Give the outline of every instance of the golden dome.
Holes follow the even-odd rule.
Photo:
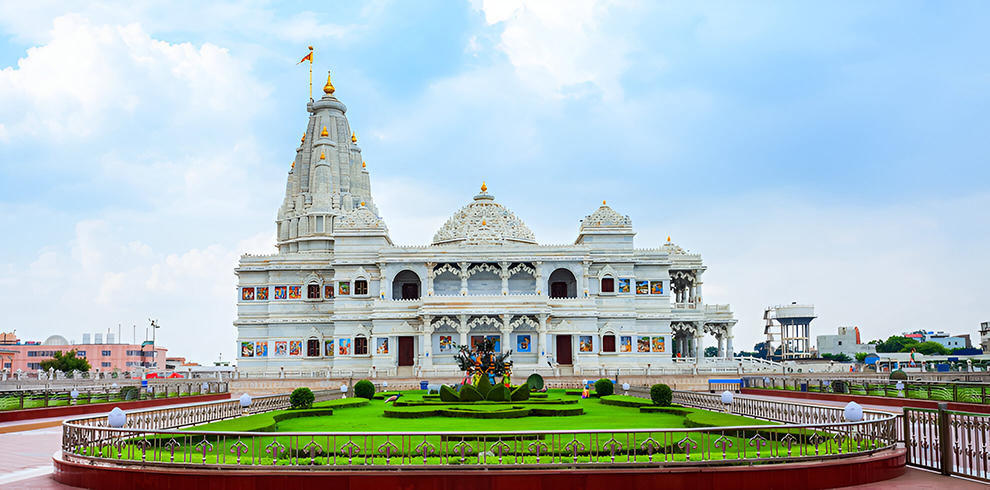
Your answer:
[[[487,192],[488,189],[484,181],[483,181],[482,185],[480,189],[483,192]]]
[[[603,200],[603,206],[606,205],[606,200]]]
[[[362,168],[366,168],[366,162],[363,161],[362,164]]]
[[[323,160],[325,159],[325,155],[323,151],[321,151],[320,159]]]
[[[324,126],[320,135],[322,136],[320,137],[327,137],[329,134],[326,126]]]
[[[305,142],[306,135],[304,132],[301,138],[301,142]]]
[[[357,139],[356,137],[356,133],[352,132],[351,142],[356,143]]]
[[[667,242],[671,242],[671,238],[669,235],[667,238]]]
[[[328,95],[332,95],[335,91],[335,89],[331,82],[331,79],[329,71],[328,73],[328,77],[327,82],[323,89],[324,93]]]
[[[365,206],[365,202],[363,200],[360,204],[360,206],[364,207]]]

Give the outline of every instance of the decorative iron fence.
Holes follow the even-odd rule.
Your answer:
[[[796,424],[706,428],[468,432],[370,432],[314,433],[215,432],[174,429],[234,417],[244,413],[237,401],[200,404],[129,413],[126,428],[107,428],[106,416],[69,420],[63,424],[63,458],[93,464],[242,468],[262,466],[319,468],[324,470],[448,468],[465,469],[512,469],[541,467],[568,468],[627,466],[634,467],[759,464],[840,458],[871,453],[896,446],[896,416],[884,413],[871,413],[863,422],[846,422],[832,411],[793,404],[738,398],[729,408],[735,413],[774,420],[799,420]],[[675,392],[675,399],[684,405],[721,411],[726,408],[716,396],[705,393]],[[246,412],[254,414],[288,407],[288,395],[256,398]]]
[[[990,415],[946,410],[946,404],[940,404],[939,410],[905,408],[902,420],[908,464],[940,472],[946,475],[955,475],[990,482]]]
[[[898,389],[898,381],[887,379],[860,379],[854,378],[832,379],[808,379],[795,377],[777,378],[747,378],[748,387],[772,390],[800,391],[900,398],[984,404],[990,404],[990,386],[985,382],[961,382],[941,381],[901,380],[902,389]]]

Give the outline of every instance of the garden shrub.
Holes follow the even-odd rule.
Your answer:
[[[461,388],[459,398],[461,402],[474,402],[484,400],[484,396],[480,392],[474,385],[466,384]]]
[[[510,401],[527,401],[530,397],[530,387],[528,383],[520,386],[511,391],[510,396]]]
[[[510,393],[507,387],[503,385],[498,385],[490,390],[486,396],[486,400],[491,401],[497,401],[502,402],[510,400]]]
[[[594,383],[595,393],[600,397],[608,396],[613,394],[614,390],[614,385],[612,381],[605,378],[601,378]]]
[[[650,397],[654,405],[661,406],[670,406],[672,399],[672,391],[668,385],[664,384],[656,384],[651,386],[650,393]]]
[[[482,375],[478,381],[475,386],[475,387],[482,397],[483,400],[492,388],[492,385],[487,375]]]
[[[584,414],[583,408],[561,408],[539,407],[541,408],[531,407],[530,410],[530,416],[552,417],[561,416],[576,416]]]
[[[685,416],[691,412],[690,410],[679,408],[674,408],[673,404],[671,407],[645,406],[641,406],[638,410],[642,413],[664,413],[674,415]]]
[[[136,386],[126,386],[120,389],[120,399],[126,401],[136,400],[140,398],[140,389]]]
[[[527,378],[526,384],[530,387],[531,390],[536,391],[542,390],[544,386],[544,381],[541,375],[534,373]]]
[[[442,385],[440,389],[440,400],[444,402],[456,402],[460,401],[459,395],[454,389],[447,385]]]
[[[362,380],[355,383],[354,388],[354,396],[363,398],[371,400],[375,393],[375,387],[373,383],[367,380]]]
[[[651,401],[631,396],[621,395],[610,395],[602,397],[600,403],[606,405],[607,405],[638,408],[638,407],[651,405]]]
[[[300,387],[293,391],[290,396],[290,404],[292,409],[306,409],[311,408],[315,398],[315,396],[309,388],[305,387]]]

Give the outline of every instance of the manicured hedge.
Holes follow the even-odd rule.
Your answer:
[[[659,406],[670,406],[672,399],[672,391],[668,385],[664,384],[656,384],[651,386],[650,395],[653,404]]]
[[[439,397],[442,402],[456,402],[460,401],[459,394],[451,387],[447,385],[442,385],[440,389]]]
[[[612,381],[605,378],[601,378],[594,383],[595,391],[600,397],[608,396],[613,394],[614,390],[614,385]]]
[[[516,388],[511,392],[510,396],[510,400],[514,402],[519,401],[525,401],[529,399],[531,395],[530,388],[528,384],[524,384]]]
[[[489,376],[482,375],[478,382],[474,386],[484,400],[486,398],[488,393],[493,387],[488,377]],[[463,394],[463,387],[462,392]]]
[[[690,410],[682,409],[671,407],[661,407],[655,406],[649,405],[651,406],[641,406],[638,410],[642,413],[665,413],[674,415],[685,416],[691,412]]]
[[[306,409],[311,408],[315,399],[315,396],[309,388],[305,387],[295,388],[290,395],[290,404],[293,409]]]
[[[631,396],[623,395],[611,395],[602,397],[601,396],[600,403],[607,405],[627,407],[635,408],[652,405],[651,401]]]
[[[507,387],[503,385],[499,385],[492,388],[486,396],[486,400],[489,401],[505,402],[510,400],[510,393]]]
[[[585,414],[583,408],[560,408],[540,407],[542,408],[530,407],[530,416],[537,416],[549,417],[562,416],[576,416]]]
[[[371,381],[367,380],[361,380],[354,384],[354,396],[371,400],[375,394],[375,389],[374,385]]]
[[[462,402],[476,402],[484,400],[488,390],[486,388],[485,394],[483,394],[473,385],[463,385],[460,391],[459,400]]]

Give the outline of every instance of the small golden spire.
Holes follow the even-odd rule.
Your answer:
[[[483,219],[482,224],[484,226],[488,225],[487,224],[485,219]]]
[[[366,168],[366,162],[363,161],[362,164],[362,168]]]
[[[355,143],[357,142],[356,133],[352,132],[351,142]]]
[[[328,95],[333,95],[333,94],[337,89],[333,88],[333,84],[331,83],[330,82],[330,72],[327,72],[327,84],[323,86],[323,93],[327,94]]]
[[[606,200],[603,200],[603,206],[607,205],[606,204]]]
[[[326,126],[324,126],[320,135],[322,136],[320,137],[327,137],[329,134]]]
[[[291,165],[291,169],[295,169],[294,168],[295,161],[293,161]]]
[[[321,151],[320,159],[323,160],[325,159],[325,155],[323,151]]]
[[[667,238],[667,242],[671,242],[671,238],[669,235]]]
[[[484,181],[483,182],[481,188],[482,193],[487,192],[488,189]]]
[[[360,204],[361,207],[364,207],[365,206],[365,202],[363,200]]]
[[[306,135],[304,132],[301,138],[301,142],[304,143],[305,141]]]

